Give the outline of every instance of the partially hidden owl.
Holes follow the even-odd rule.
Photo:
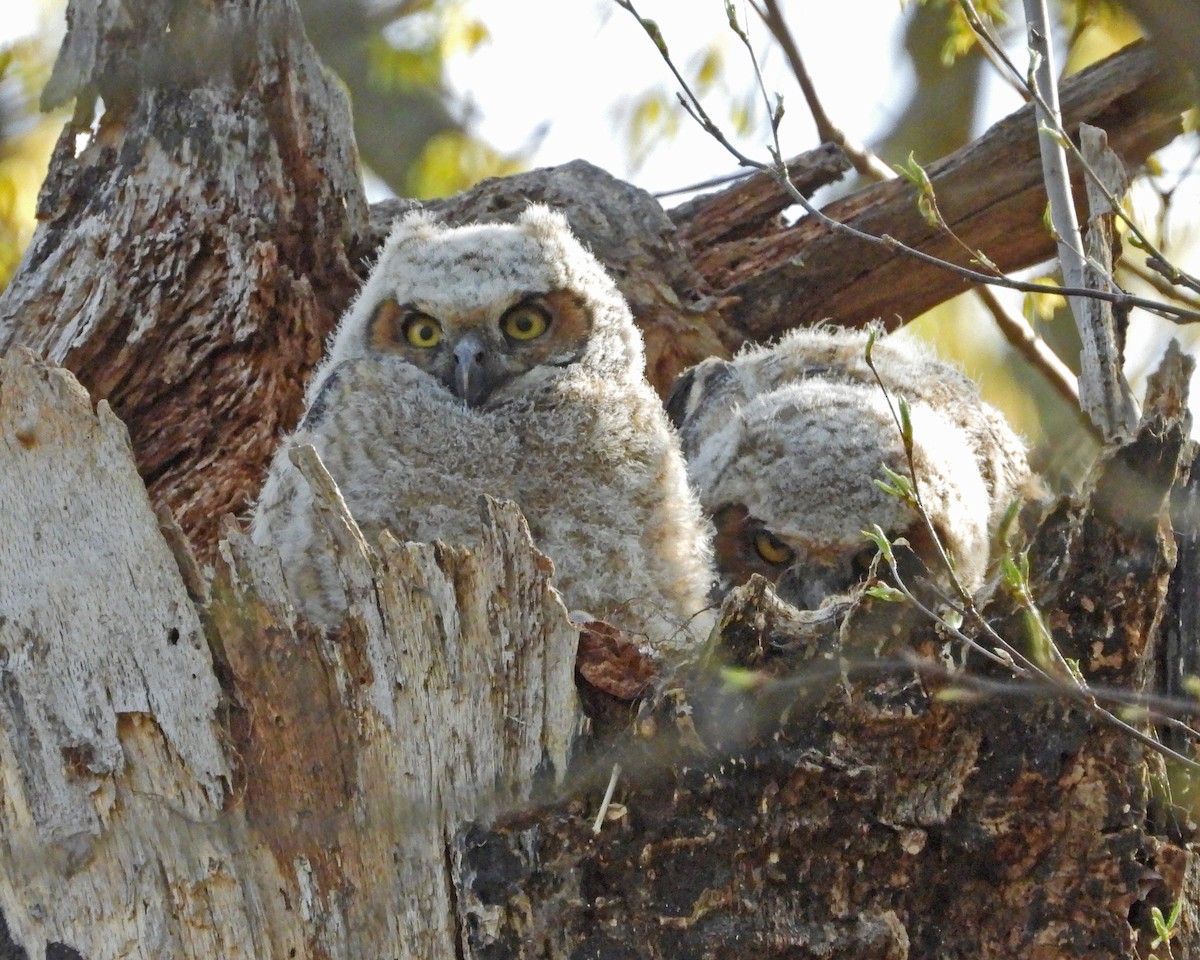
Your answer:
[[[583,611],[668,648],[697,639],[713,576],[708,524],[689,486],[676,435],[643,372],[643,345],[626,303],[602,266],[575,238],[561,213],[532,204],[511,224],[443,225],[421,211],[398,221],[357,298],[342,318],[307,390],[307,413],[275,456],[251,521],[252,538],[278,547],[290,591],[307,618],[330,628],[342,621],[347,603],[306,483],[288,459],[288,446],[313,444],[369,541],[386,529],[402,540],[472,545],[480,539],[480,494],[516,501],[528,520],[535,544],[554,561],[556,584],[570,610]]]
[[[793,331],[771,347],[748,346],[733,361],[706,360],[680,375],[667,406],[680,433],[691,479],[716,527],[715,552],[722,590],[743,583],[755,572],[773,581],[784,598],[810,610],[864,578],[876,551],[861,532],[877,523],[891,538],[904,537],[935,579],[948,583],[932,537],[912,505],[880,489],[884,466],[903,475],[909,474],[899,425],[866,359],[868,332],[820,327]],[[894,404],[903,396],[910,408],[916,480],[931,524],[954,562],[956,575],[969,591],[984,582],[993,537],[1010,504],[1020,497],[1030,475],[1024,445],[997,410],[983,402],[973,382],[910,338],[880,336],[873,346],[871,359]]]

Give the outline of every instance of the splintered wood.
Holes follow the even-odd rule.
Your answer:
[[[487,819],[562,779],[576,722],[573,674],[578,637],[549,581],[550,563],[533,549],[522,517],[511,504],[481,503],[482,543],[474,552],[438,544],[365,543],[311,451],[304,465],[332,523],[342,524],[338,562],[357,599],[348,626],[331,637],[293,620],[277,557],[227,525],[208,602],[196,610],[138,477],[124,429],[103,403],[96,412],[75,379],[17,349],[0,363],[0,669],[0,905],[12,939],[34,954],[48,944],[63,944],[87,958],[118,957],[457,956],[460,932],[446,845],[462,822]]]

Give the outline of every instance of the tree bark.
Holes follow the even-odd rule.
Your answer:
[[[53,105],[77,99],[77,116],[59,138],[39,204],[40,225],[17,273],[0,298],[0,352],[20,343],[74,372],[95,399],[105,398],[130,430],[139,467],[155,503],[170,507],[203,560],[212,558],[221,515],[246,510],[280,434],[299,418],[303,383],[322,353],[323,342],[356,285],[346,251],[366,226],[366,210],[345,96],[311,52],[294,6],[286,0],[258,0],[248,5],[223,1],[200,10],[189,5],[70,3],[67,34],[43,101]],[[96,97],[103,98],[104,112],[81,151],[76,142],[87,134]]]
[[[0,905],[12,950],[86,957],[455,957],[460,924],[454,886],[460,880],[445,844],[459,824],[529,800],[562,779],[577,718],[573,680],[577,634],[549,581],[550,563],[533,549],[524,520],[511,504],[484,504],[482,546],[474,552],[438,544],[365,543],[322,468],[306,460],[355,602],[350,624],[333,637],[294,622],[276,555],[227,526],[208,600],[193,604],[137,475],[124,430],[103,402],[95,413],[75,379],[18,349],[0,362],[0,571],[0,677],[0,835]]]
[[[0,306],[0,765],[0,957],[274,957],[571,958],[760,956],[785,958],[1147,957],[1152,910],[1185,901],[1173,955],[1200,951],[1192,814],[1170,802],[1162,758],[1127,732],[1102,723],[1084,695],[1017,683],[912,611],[865,597],[824,611],[794,611],[757,582],[730,597],[710,645],[688,664],[654,665],[592,624],[584,651],[515,507],[484,500],[480,548],[365,541],[312,450],[296,453],[330,530],[352,608],[346,627],[328,636],[294,619],[275,554],[251,544],[228,513],[248,502],[279,433],[298,415],[304,377],[354,283],[350,265],[373,250],[396,208],[366,219],[341,102],[309,51],[287,0],[260,0],[251,12],[215,5],[229,57],[199,62],[187,11],[76,5],[52,94],[100,93],[106,110],[94,140],[77,158],[67,128],[42,200],[46,220]],[[1154,389],[1138,436],[1099,465],[1087,495],[1053,505],[1031,541],[1032,590],[1059,645],[1093,686],[1136,696],[1194,661],[1194,529],[1177,552],[1170,518],[1189,518],[1186,365],[1175,354]],[[687,237],[709,236],[711,253],[808,228],[779,229],[772,197],[753,182],[757,222],[730,225],[737,203],[693,204],[683,239],[653,200],[582,162],[489,184],[435,206],[447,219],[505,219],[531,198],[560,203],[630,297],[650,347],[649,372],[664,389],[682,365],[810,316],[768,313],[787,271],[775,259],[757,283],[750,261],[727,288]],[[898,235],[911,201],[871,188],[844,202]],[[999,590],[983,615],[1014,643],[1023,642],[1031,613]],[[1133,142],[1161,135],[1155,110],[1133,111],[1144,77],[1121,88]],[[869,292],[892,275],[881,268],[855,288],[840,272],[817,273],[830,297]],[[833,249],[828,236],[792,252],[809,262]],[[975,217],[1013,226],[1002,203]],[[594,716],[578,722],[577,685]],[[597,819],[617,764],[616,795]],[[838,165],[813,156],[818,180]]]

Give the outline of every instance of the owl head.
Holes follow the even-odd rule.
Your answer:
[[[424,372],[469,407],[482,407],[513,391],[580,363],[597,375],[627,377],[642,369],[642,346],[627,305],[603,267],[573,235],[563,215],[533,203],[511,224],[495,223],[450,227],[419,211],[405,216],[394,228],[364,286],[332,336],[325,372],[345,361],[363,357],[397,357]]]
[[[896,417],[865,359],[865,333],[816,329],[795,332],[773,347],[751,347],[732,361],[708,360],[682,375],[667,406],[680,432],[691,479],[716,528],[715,553],[724,588],[743,583],[755,572],[772,580],[785,598],[808,609],[849,588],[867,575],[876,549],[861,533],[876,524],[892,539],[904,538],[912,548],[897,554],[943,578],[945,574],[930,529],[912,506],[880,488],[884,467],[908,477],[909,467]],[[873,363],[892,395],[908,399],[913,435],[913,463],[922,499],[936,536],[954,559],[956,576],[971,590],[980,585],[987,569],[992,534],[1027,470],[1022,445],[964,376],[918,347],[889,337],[876,344]]]

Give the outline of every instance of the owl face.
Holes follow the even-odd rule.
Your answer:
[[[773,348],[753,348],[731,362],[708,360],[682,375],[667,406],[681,434],[690,476],[716,528],[714,551],[724,589],[739,585],[756,573],[772,581],[783,598],[809,610],[871,576],[876,550],[862,532],[877,525],[893,542],[900,538],[909,545],[895,550],[901,575],[911,584],[916,573],[940,579],[944,572],[938,541],[953,558],[956,574],[971,590],[982,582],[988,559],[990,518],[998,512],[978,448],[990,433],[970,429],[973,423],[993,424],[970,384],[950,367],[883,339],[874,357],[890,388],[910,398],[909,413],[913,431],[912,458],[929,524],[908,502],[880,488],[885,468],[908,477],[909,463],[895,415],[862,358],[865,334],[799,331]],[[1020,446],[1014,437],[997,455]],[[998,494],[1011,500],[1007,484]]]
[[[564,217],[545,207],[532,205],[515,222],[449,227],[420,212],[398,222],[366,284],[334,335],[324,371],[331,371],[344,361],[361,358],[399,358],[426,374],[470,408],[485,406],[585,360],[593,374],[640,372],[641,346],[630,315],[611,278],[571,233]]]
[[[728,503],[718,506],[712,518],[715,527],[714,550],[723,590],[742,585],[755,573],[771,581],[782,598],[803,609],[815,609],[829,596],[843,593],[872,576],[877,551],[874,545],[861,537],[831,540],[787,531],[789,523],[756,517],[742,503]],[[884,530],[890,541],[901,539],[910,546],[896,546],[894,550],[901,573],[907,578],[935,564],[934,545],[923,524],[914,516],[908,526]],[[776,534],[773,525],[786,532]]]
[[[435,379],[471,408],[483,405],[496,390],[533,369],[544,366],[563,367],[580,360],[591,331],[591,318],[582,300],[570,290],[515,290],[495,303],[484,304],[466,314],[442,298],[428,297],[401,302],[389,295],[371,311],[368,328],[369,343],[375,352],[400,356]]]

